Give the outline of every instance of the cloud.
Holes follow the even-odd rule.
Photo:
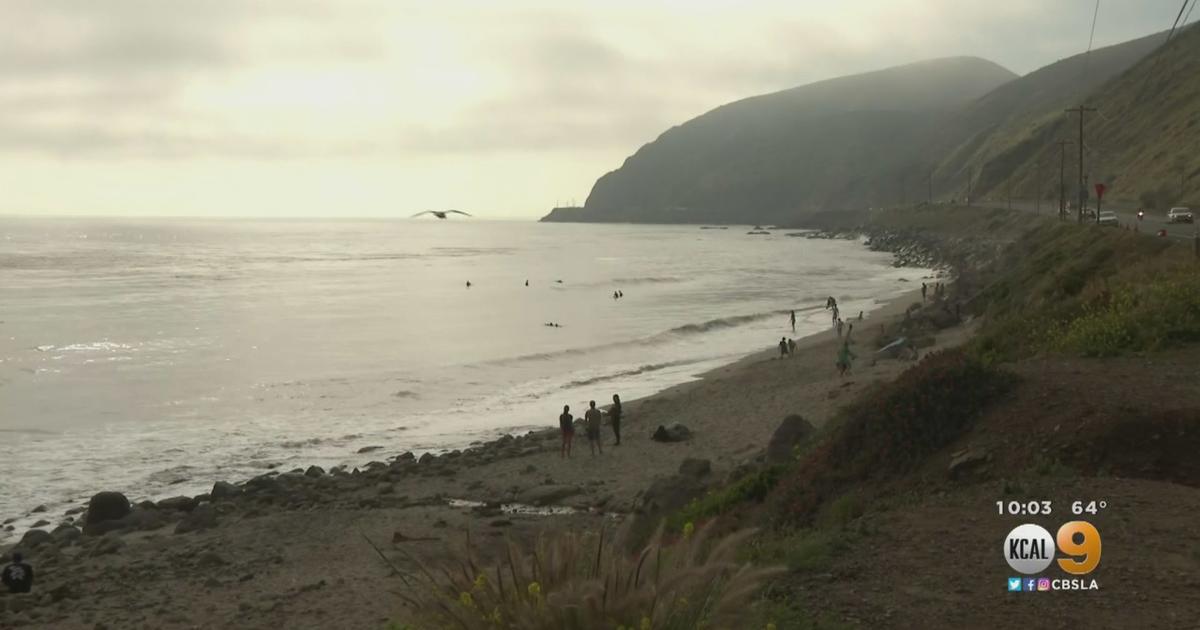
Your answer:
[[[281,163],[322,160],[410,163],[426,159],[448,169],[477,162],[529,165],[571,158],[580,162],[571,184],[582,198],[590,181],[666,129],[726,102],[835,76],[941,56],[979,55],[1021,73],[1083,50],[1087,43],[1092,4],[1052,5],[1032,0],[980,4],[946,0],[867,0],[858,3],[631,0],[585,3],[366,0],[6,0],[0,31],[0,157],[18,168],[47,157],[79,166],[161,160],[177,171],[209,169],[214,161]],[[1114,43],[1169,26],[1177,7],[1163,0],[1103,3],[1095,45]],[[531,202],[515,197],[497,202],[521,207]]]

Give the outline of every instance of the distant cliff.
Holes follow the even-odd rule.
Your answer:
[[[946,111],[959,108],[1016,76],[986,59],[958,57],[916,63],[869,73],[833,79],[727,104],[671,129],[627,159],[620,168],[601,177],[592,190],[581,213],[554,213],[545,220],[676,222],[773,222],[807,208],[853,207],[896,196],[894,181],[889,175],[917,161]]]
[[[972,196],[997,195],[1016,188],[1015,197],[1057,194],[1057,178],[1048,177],[1048,164],[1059,161],[1054,140],[1074,137],[1062,110],[1085,101],[1105,104],[1105,113],[1088,122],[1122,142],[1103,140],[1099,178],[1119,183],[1118,197],[1183,195],[1200,189],[1200,152],[1188,151],[1184,140],[1200,115],[1195,68],[1200,58],[1200,30],[1191,28],[1177,34],[1170,46],[1155,52],[1166,38],[1164,32],[1067,58],[1019,78],[994,63],[974,57],[945,58],[828,80],[730,103],[670,129],[626,159],[621,167],[598,178],[583,208],[549,214],[545,221],[693,223],[786,223],[818,211],[857,209],[935,198],[966,198],[970,183]]]

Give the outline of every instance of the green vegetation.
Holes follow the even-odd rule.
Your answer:
[[[1007,391],[1014,381],[1011,375],[960,350],[948,350],[930,354],[894,381],[878,387],[845,409],[831,433],[781,481],[772,498],[777,523],[803,526],[812,522],[827,501],[870,479],[885,479],[913,470],[931,454],[950,443],[968,428],[988,403]]]
[[[416,586],[406,598],[420,618],[411,628],[415,629],[628,630],[680,630],[739,627],[750,599],[760,590],[763,581],[778,570],[758,568],[736,561],[737,550],[754,532],[737,532],[717,541],[710,539],[711,525],[697,530],[688,524],[681,539],[673,544],[663,543],[663,529],[638,554],[626,554],[622,542],[606,540],[602,531],[596,536],[567,533],[541,540],[530,552],[508,542],[504,561],[489,569],[479,565],[470,546],[455,565],[432,570],[422,567]]]
[[[773,466],[762,470],[748,473],[739,480],[712,491],[692,501],[681,510],[667,518],[667,530],[674,532],[681,531],[686,523],[697,523],[726,513],[735,508],[748,503],[761,503],[778,482],[785,470],[784,466]]]

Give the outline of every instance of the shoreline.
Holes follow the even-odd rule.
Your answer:
[[[547,430],[539,427],[552,425],[548,422],[540,425],[516,423],[487,430],[495,437],[482,437],[474,441],[402,452],[383,446],[376,459],[370,456],[376,449],[363,453],[347,454],[346,459],[329,470],[342,469],[349,473],[380,463],[390,464],[409,455],[418,458],[426,454],[441,456],[451,452],[492,447],[507,436],[520,436]],[[29,529],[41,529],[64,525],[76,525],[75,520],[86,507],[89,499],[65,500],[42,498],[26,508],[24,515],[0,515],[6,518],[0,525],[0,548],[11,546]],[[688,380],[665,386],[649,394],[623,400],[628,410],[644,401],[677,390],[682,391],[713,376],[725,373],[746,363],[773,357],[777,351],[769,344],[764,344],[764,349],[751,351],[689,376]],[[200,499],[216,481],[228,482],[241,486],[254,478],[300,472],[318,464],[301,457],[296,461],[271,463],[258,473],[232,479],[214,478],[202,484],[187,483],[186,488],[196,494],[182,495]],[[870,311],[863,309],[868,319],[890,316],[895,309],[895,303],[908,301],[917,289],[908,289],[903,293],[886,298],[867,298],[875,302]],[[146,505],[180,497],[180,493],[130,491],[125,488],[113,487],[114,491],[126,493],[131,502]],[[832,331],[828,328],[796,336],[797,352],[813,346]],[[914,271],[933,275],[921,277],[935,277],[941,272],[937,269],[915,267]],[[551,407],[545,417],[557,415],[556,407]],[[102,491],[104,485],[90,487],[92,493]],[[824,314],[819,305],[812,305],[811,310]],[[605,410],[609,405],[602,396],[600,407]],[[779,310],[780,319],[785,318],[788,309]],[[786,332],[786,327],[781,325],[780,330]],[[59,513],[57,520],[52,516]]]
[[[404,586],[371,545],[378,546],[390,563],[408,567],[411,556],[433,563],[450,557],[469,531],[485,552],[502,547],[491,541],[535,539],[548,528],[584,530],[614,526],[644,510],[649,486],[677,477],[684,461],[703,461],[699,482],[711,487],[760,460],[773,433],[785,417],[798,413],[820,428],[859,392],[908,368],[910,362],[885,361],[869,366],[871,327],[894,317],[919,298],[919,288],[880,303],[854,333],[859,360],[850,377],[839,379],[833,366],[838,337],[829,330],[798,339],[796,356],[779,360],[767,348],[647,397],[626,401],[622,446],[613,446],[610,427],[602,428],[604,455],[590,457],[582,434],[577,434],[572,459],[560,459],[557,427],[502,437],[473,448],[438,455],[406,456],[353,471],[270,472],[237,484],[217,482],[211,493],[136,505],[126,517],[92,526],[86,535],[73,525],[49,530],[18,546],[39,572],[34,594],[0,601],[0,625],[90,629],[96,626],[209,627],[280,624],[300,628],[329,626],[328,610],[344,611],[337,626],[376,628],[407,614],[394,590]],[[688,441],[664,443],[649,440],[655,426],[682,422],[693,431]],[[938,348],[959,343],[969,336],[971,326],[957,326],[938,336]],[[140,585],[136,590],[121,586],[131,579]],[[536,509],[505,510],[511,503]]]

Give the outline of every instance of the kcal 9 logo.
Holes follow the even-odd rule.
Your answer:
[[[1058,566],[1065,572],[1074,575],[1085,575],[1094,570],[1100,562],[1102,545],[1099,531],[1086,521],[1072,521],[1063,524],[1053,538],[1045,528],[1035,524],[1023,524],[1013,529],[1008,535],[1004,543],[1004,552],[1007,562],[1015,571],[1025,574],[1035,574],[1044,571],[1054,559],[1056,549],[1067,557],[1057,559]]]

